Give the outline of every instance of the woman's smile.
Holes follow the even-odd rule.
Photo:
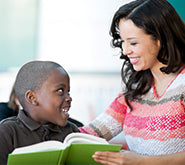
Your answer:
[[[160,43],[159,40],[154,40],[150,35],[146,34],[143,30],[138,27],[130,20],[121,19],[119,23],[120,35],[122,43],[121,42],[122,46],[123,54],[127,56],[128,56],[129,59],[133,66],[134,70],[139,71],[148,69],[152,69],[151,70],[159,64],[159,62],[157,58],[159,51],[160,47]]]
[[[133,65],[136,65],[140,60],[140,58],[138,57],[129,57],[130,61]]]

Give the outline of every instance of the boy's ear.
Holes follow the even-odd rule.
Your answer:
[[[29,103],[36,106],[38,105],[37,96],[36,98],[36,93],[30,90],[28,90],[25,94],[25,100]]]

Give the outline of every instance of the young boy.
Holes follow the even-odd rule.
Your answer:
[[[15,83],[15,92],[21,105],[23,108],[19,113],[17,117],[13,117],[3,120],[0,125],[0,164],[6,164],[7,162],[8,154],[12,152],[15,148],[25,146],[44,141],[51,140],[56,140],[63,141],[66,136],[70,133],[75,132],[79,132],[77,127],[67,120],[69,116],[68,112],[71,105],[72,98],[71,98],[69,93],[70,91],[69,76],[65,70],[58,64],[53,62],[47,61],[32,61],[22,66],[17,75]]]

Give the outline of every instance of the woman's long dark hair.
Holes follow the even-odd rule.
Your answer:
[[[159,40],[161,45],[158,56],[159,61],[167,66],[159,69],[166,74],[177,72],[185,63],[185,25],[183,21],[172,6],[167,0],[137,0],[129,3],[125,5],[121,6],[115,14],[113,18],[110,30],[110,34],[113,38],[111,43],[113,47],[119,47],[122,51],[121,44],[121,40],[118,26],[121,18],[132,20],[135,25],[145,31],[145,33],[151,35],[154,40]],[[144,94],[148,92],[152,85],[153,76],[150,69],[141,71],[135,71],[127,56],[121,52],[121,56],[120,58],[124,60],[121,73],[122,81],[126,84],[126,89],[124,93],[127,103],[130,107],[132,109],[128,101],[135,99]]]

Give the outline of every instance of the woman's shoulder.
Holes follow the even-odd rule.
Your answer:
[[[116,101],[125,106],[126,104],[127,106],[125,98],[123,91],[120,91],[115,99]]]
[[[179,75],[181,75],[185,76],[185,66],[182,66],[184,67],[180,70]]]
[[[180,87],[184,86],[185,88],[185,82],[184,84],[185,78],[185,65],[178,74],[175,79],[175,84],[173,85],[177,86],[181,86]]]
[[[105,112],[108,113],[113,113],[111,112],[116,113],[114,112],[118,113],[116,112],[120,113],[125,114],[128,106],[127,105],[124,94],[122,93],[124,92],[120,92],[110,105],[106,110]]]

